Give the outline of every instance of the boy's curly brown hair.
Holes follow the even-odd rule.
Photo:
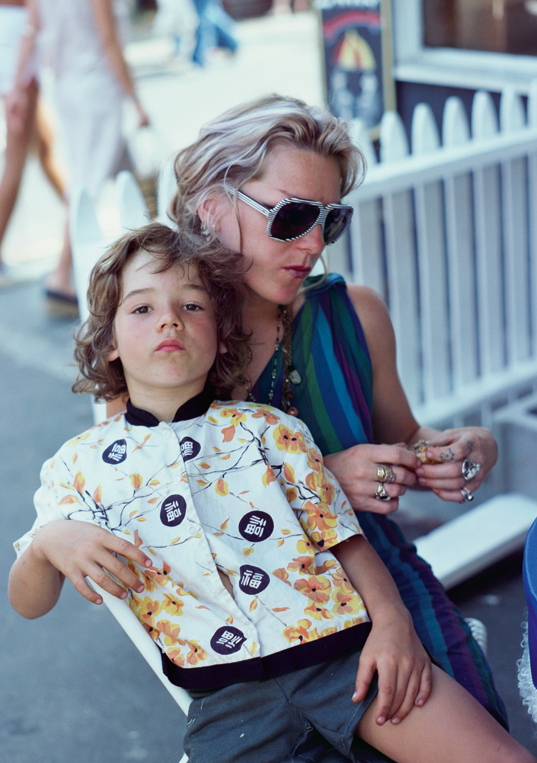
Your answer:
[[[158,223],[151,223],[141,228],[128,232],[115,242],[96,264],[91,273],[88,294],[89,317],[76,333],[74,353],[79,372],[72,388],[74,392],[91,393],[95,399],[109,401],[124,395],[128,392],[120,358],[110,362],[107,358],[114,345],[114,320],[122,298],[122,271],[129,259],[141,249],[155,258],[155,272],[163,272],[174,266],[195,266],[201,281],[210,298],[215,316],[218,346],[222,342],[227,351],[217,355],[209,376],[217,397],[225,399],[242,376],[250,360],[249,337],[242,330],[242,311],[245,295],[242,279],[245,269],[243,256],[226,250],[216,242],[203,242]]]

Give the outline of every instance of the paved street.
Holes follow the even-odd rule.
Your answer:
[[[30,527],[34,516],[32,501],[42,463],[68,438],[92,425],[89,401],[70,392],[74,371],[70,367],[74,322],[53,320],[44,313],[40,279],[0,292],[0,420],[4,437],[0,465],[1,504],[0,519],[0,758],[7,763],[157,763],[178,763],[185,718],[104,607],[89,605],[67,583],[58,606],[44,618],[27,622],[11,610],[4,589],[14,554],[10,543]],[[166,50],[152,43],[139,43],[130,49],[144,102],[153,116],[155,127],[172,149],[180,147],[194,137],[201,123],[233,103],[274,89],[319,102],[323,99],[315,17],[302,14],[240,22],[239,33],[243,45],[236,57],[216,62],[206,70],[189,70],[168,62]],[[525,614],[519,554],[452,592],[465,615],[477,617],[487,625],[489,634],[489,658],[508,708],[514,736],[537,754],[537,736],[518,695],[516,683],[516,661],[520,655],[521,623]],[[7,259],[29,274],[45,273],[53,261],[61,240],[62,208],[45,186],[35,164],[31,161],[6,247]]]

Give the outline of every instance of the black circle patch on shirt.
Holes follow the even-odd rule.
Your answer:
[[[181,454],[183,461],[187,461],[192,459],[196,457],[199,453],[201,449],[200,443],[190,437],[184,437],[180,442],[180,446]]]
[[[186,502],[183,496],[177,494],[168,496],[164,501],[161,508],[160,517],[163,524],[169,527],[174,527],[180,524],[184,519],[186,512]]]
[[[213,650],[219,654],[229,654],[239,651],[246,638],[240,630],[232,626],[228,625],[218,629],[213,636],[210,643]]]
[[[127,444],[125,439],[121,439],[116,441],[106,449],[103,454],[102,459],[105,463],[114,464],[122,463],[127,458]]]
[[[270,581],[270,576],[262,569],[252,565],[244,565],[240,567],[240,575],[239,586],[242,592],[251,595],[255,595],[266,589]]]
[[[265,540],[271,536],[274,528],[274,524],[270,515],[264,511],[254,510],[243,516],[239,523],[239,531],[243,538],[252,542],[260,542]]]

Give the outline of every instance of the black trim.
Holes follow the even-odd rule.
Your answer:
[[[197,395],[190,399],[182,405],[177,410],[172,423],[193,419],[206,413],[215,398],[214,390],[208,381],[203,390]],[[130,400],[127,401],[125,418],[129,424],[136,426],[155,427],[159,425],[159,420],[151,413],[142,409],[135,407]]]
[[[363,647],[371,629],[371,622],[357,625],[311,642],[307,642],[267,656],[245,660],[238,662],[186,669],[179,667],[168,658],[166,654],[162,653],[163,671],[173,685],[192,690],[211,690],[235,683],[272,678],[307,667],[326,662],[341,656],[352,653]]]

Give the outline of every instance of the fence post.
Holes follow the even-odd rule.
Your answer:
[[[484,376],[503,368],[505,361],[505,348],[503,302],[503,286],[501,213],[500,168],[498,164],[486,167],[480,167],[474,171],[474,204],[476,219],[476,263],[477,299],[481,371]],[[481,90],[475,94],[472,107],[472,135],[475,142],[488,140],[498,133],[498,127],[495,109],[491,96]]]

